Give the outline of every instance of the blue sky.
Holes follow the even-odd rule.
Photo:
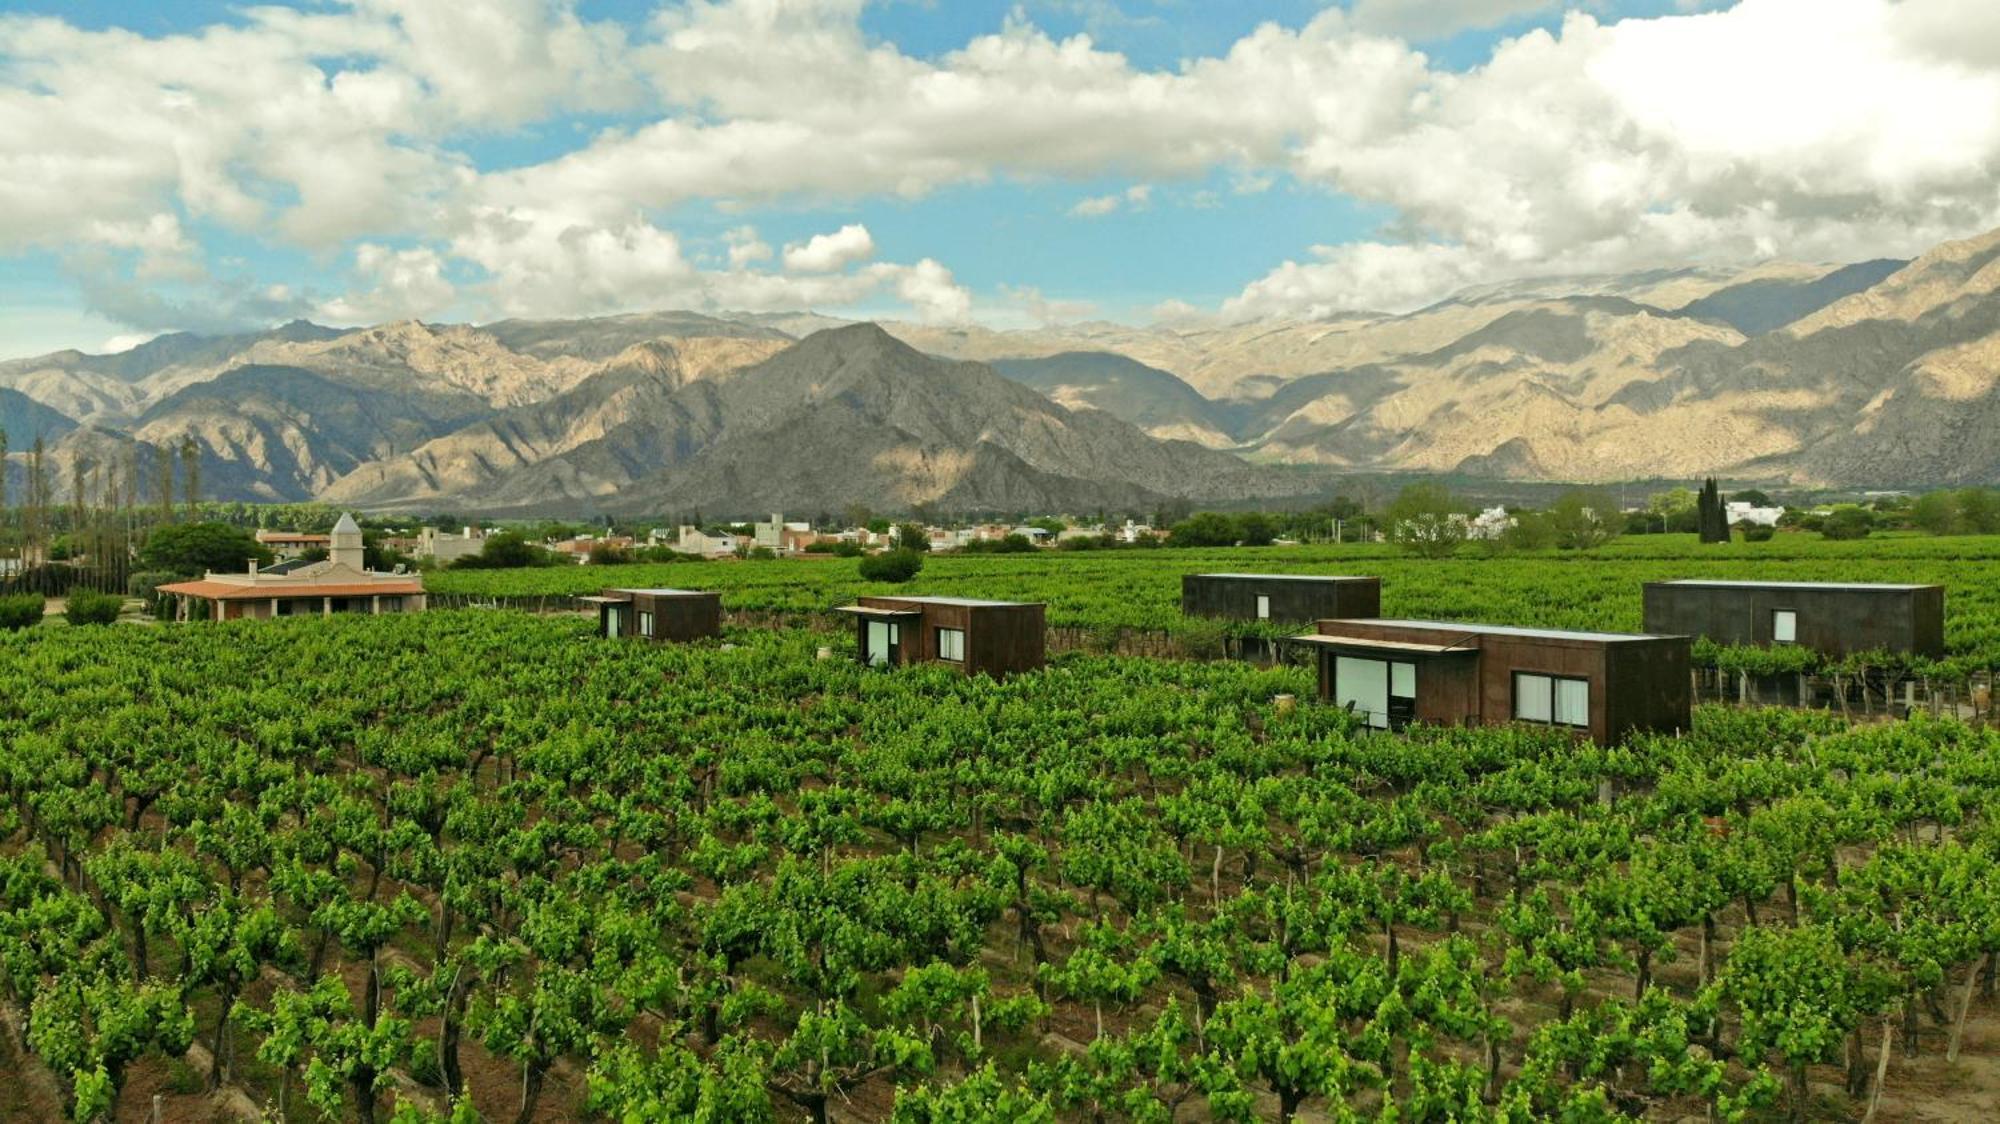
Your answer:
[[[161,331],[244,328],[294,313],[332,322],[588,315],[647,307],[786,309],[1021,325],[1054,318],[1230,318],[1417,306],[1462,285],[1513,276],[1791,255],[1831,259],[1921,249],[1920,240],[1967,232],[1994,215],[1991,179],[1955,161],[1909,161],[1872,182],[1832,182],[1876,147],[1911,143],[1900,116],[1965,70],[1882,0],[1750,0],[1703,14],[1682,0],[1564,4],[1529,0],[1356,0],[1352,12],[1305,0],[876,0],[469,0],[455,9],[408,0],[301,4],[292,15],[213,1],[0,0],[0,126],[0,206],[0,355],[131,342]],[[1688,68],[1815,27],[1846,38],[1738,90],[1688,98]],[[1818,121],[1812,83],[1837,91],[1874,69],[1895,79],[1857,123],[1832,92]],[[1926,126],[1936,145],[1992,146],[1984,131]],[[1772,130],[1802,139],[1773,155]]]

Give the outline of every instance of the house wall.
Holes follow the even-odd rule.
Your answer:
[[[1332,582],[1321,580],[1299,580],[1281,575],[1242,577],[1189,574],[1182,578],[1182,612],[1189,616],[1239,620],[1256,620],[1256,598],[1260,595],[1270,596],[1272,621],[1311,621],[1326,618],[1363,618],[1380,616],[1380,579],[1362,578]]]
[[[1797,612],[1797,645],[1832,656],[1876,649],[1932,656],[1944,655],[1944,590],[1936,586],[1913,589],[1821,589],[1766,586],[1733,587],[1652,583],[1644,585],[1644,626],[1648,631],[1707,637],[1715,643],[1767,647],[1772,644],[1773,612],[1784,608]]]
[[[1673,732],[1690,730],[1692,709],[1691,644],[1685,637],[1669,636],[1606,646],[1606,742],[1616,743],[1632,732]]]
[[[1402,657],[1389,653],[1357,651],[1350,654],[1364,658],[1411,662],[1417,666],[1416,722],[1433,726],[1468,726],[1481,724],[1479,661],[1477,655],[1451,655],[1437,656],[1418,654]],[[1333,694],[1335,661],[1340,652],[1322,647],[1319,651],[1318,693],[1322,702],[1330,702]]]
[[[972,611],[973,627],[967,636],[967,672],[981,671],[996,677],[1039,669],[1045,665],[1045,606],[1038,604],[978,607]]]
[[[1482,721],[1489,726],[1513,722],[1515,672],[1524,672],[1585,679],[1589,682],[1590,699],[1588,736],[1599,745],[1611,743],[1608,718],[1610,686],[1607,674],[1607,644],[1600,642],[1573,642],[1521,637],[1486,635],[1480,641],[1479,669]]]

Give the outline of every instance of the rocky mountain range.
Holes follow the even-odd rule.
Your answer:
[[[223,498],[331,501],[360,508],[513,512],[834,510],[849,504],[970,510],[1125,507],[1176,497],[1205,502],[1317,495],[1342,472],[1453,472],[1522,480],[1598,481],[1707,475],[1790,484],[1900,486],[1992,481],[2000,458],[2000,232],[1941,246],[1911,262],[1790,263],[1515,281],[1472,289],[1410,314],[1352,313],[1320,320],[1138,327],[1097,322],[1024,330],[848,323],[810,313],[711,316],[671,311],[577,320],[513,320],[478,326],[402,322],[341,331],[303,322],[235,336],[168,335],[114,356],[64,352],[0,363],[0,416],[18,479],[22,451],[39,435],[50,443],[59,482],[73,462],[104,463],[132,444],[198,443],[206,493]]]

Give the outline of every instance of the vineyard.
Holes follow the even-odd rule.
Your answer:
[[[1241,570],[1372,575],[1383,578],[1383,613],[1388,616],[1588,630],[1637,631],[1641,626],[1641,583],[1682,578],[1935,583],[1946,586],[1948,661],[1923,673],[1959,679],[2000,670],[2000,537],[1887,537],[1849,543],[1788,534],[1765,543],[1700,544],[1687,535],[1626,537],[1597,552],[1482,557],[1469,548],[1457,559],[1413,559],[1381,546],[1060,552],[1013,555],[938,555],[906,589],[912,592],[1047,602],[1050,627],[1096,633],[1124,629],[1175,634],[1211,626],[1180,616],[1180,576],[1188,572]],[[565,567],[506,571],[448,571],[430,575],[426,584],[441,603],[508,599],[531,606],[566,607],[566,598],[608,587],[691,586],[722,591],[726,610],[799,622],[863,593],[889,593],[890,587],[863,583],[852,560],[825,558],[776,561]],[[1297,631],[1246,624],[1238,632]],[[1756,655],[1745,654],[1750,671],[1763,670]]]
[[[1999,1085],[2000,737],[1938,719],[1853,727],[1820,713],[1702,708],[1693,733],[1598,750],[1556,734],[1497,728],[1367,736],[1331,708],[1276,703],[1312,689],[1301,669],[1071,655],[1002,684],[935,668],[883,674],[812,656],[825,637],[786,629],[736,632],[730,648],[604,642],[580,618],[450,612],[220,625],[37,630],[0,639],[0,1119],[160,1119],[769,1121],[1898,1119],[1985,1120]],[[1356,564],[1397,573],[1393,610],[1502,615],[1476,598],[1505,586],[1512,615],[1602,612],[1614,585],[1576,567],[1579,594],[1548,605],[1532,561],[1458,562],[1480,585],[1366,554]],[[1075,558],[1069,612],[1155,612],[1176,555]],[[1012,595],[1056,572],[936,560],[923,581],[952,590],[978,573]],[[767,567],[714,565],[709,574],[780,598]],[[1615,585],[1678,562],[1621,557]],[[1853,559],[1815,557],[1786,563],[1856,576]],[[1899,564],[1944,575],[1961,564],[1943,555]],[[833,563],[807,598],[843,592]],[[558,570],[523,580],[602,580]]]

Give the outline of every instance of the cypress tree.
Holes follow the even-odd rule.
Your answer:
[[[1726,543],[1731,540],[1726,508],[1716,480],[1709,477],[1705,482],[1698,499],[1697,521],[1700,540],[1705,543]]]

